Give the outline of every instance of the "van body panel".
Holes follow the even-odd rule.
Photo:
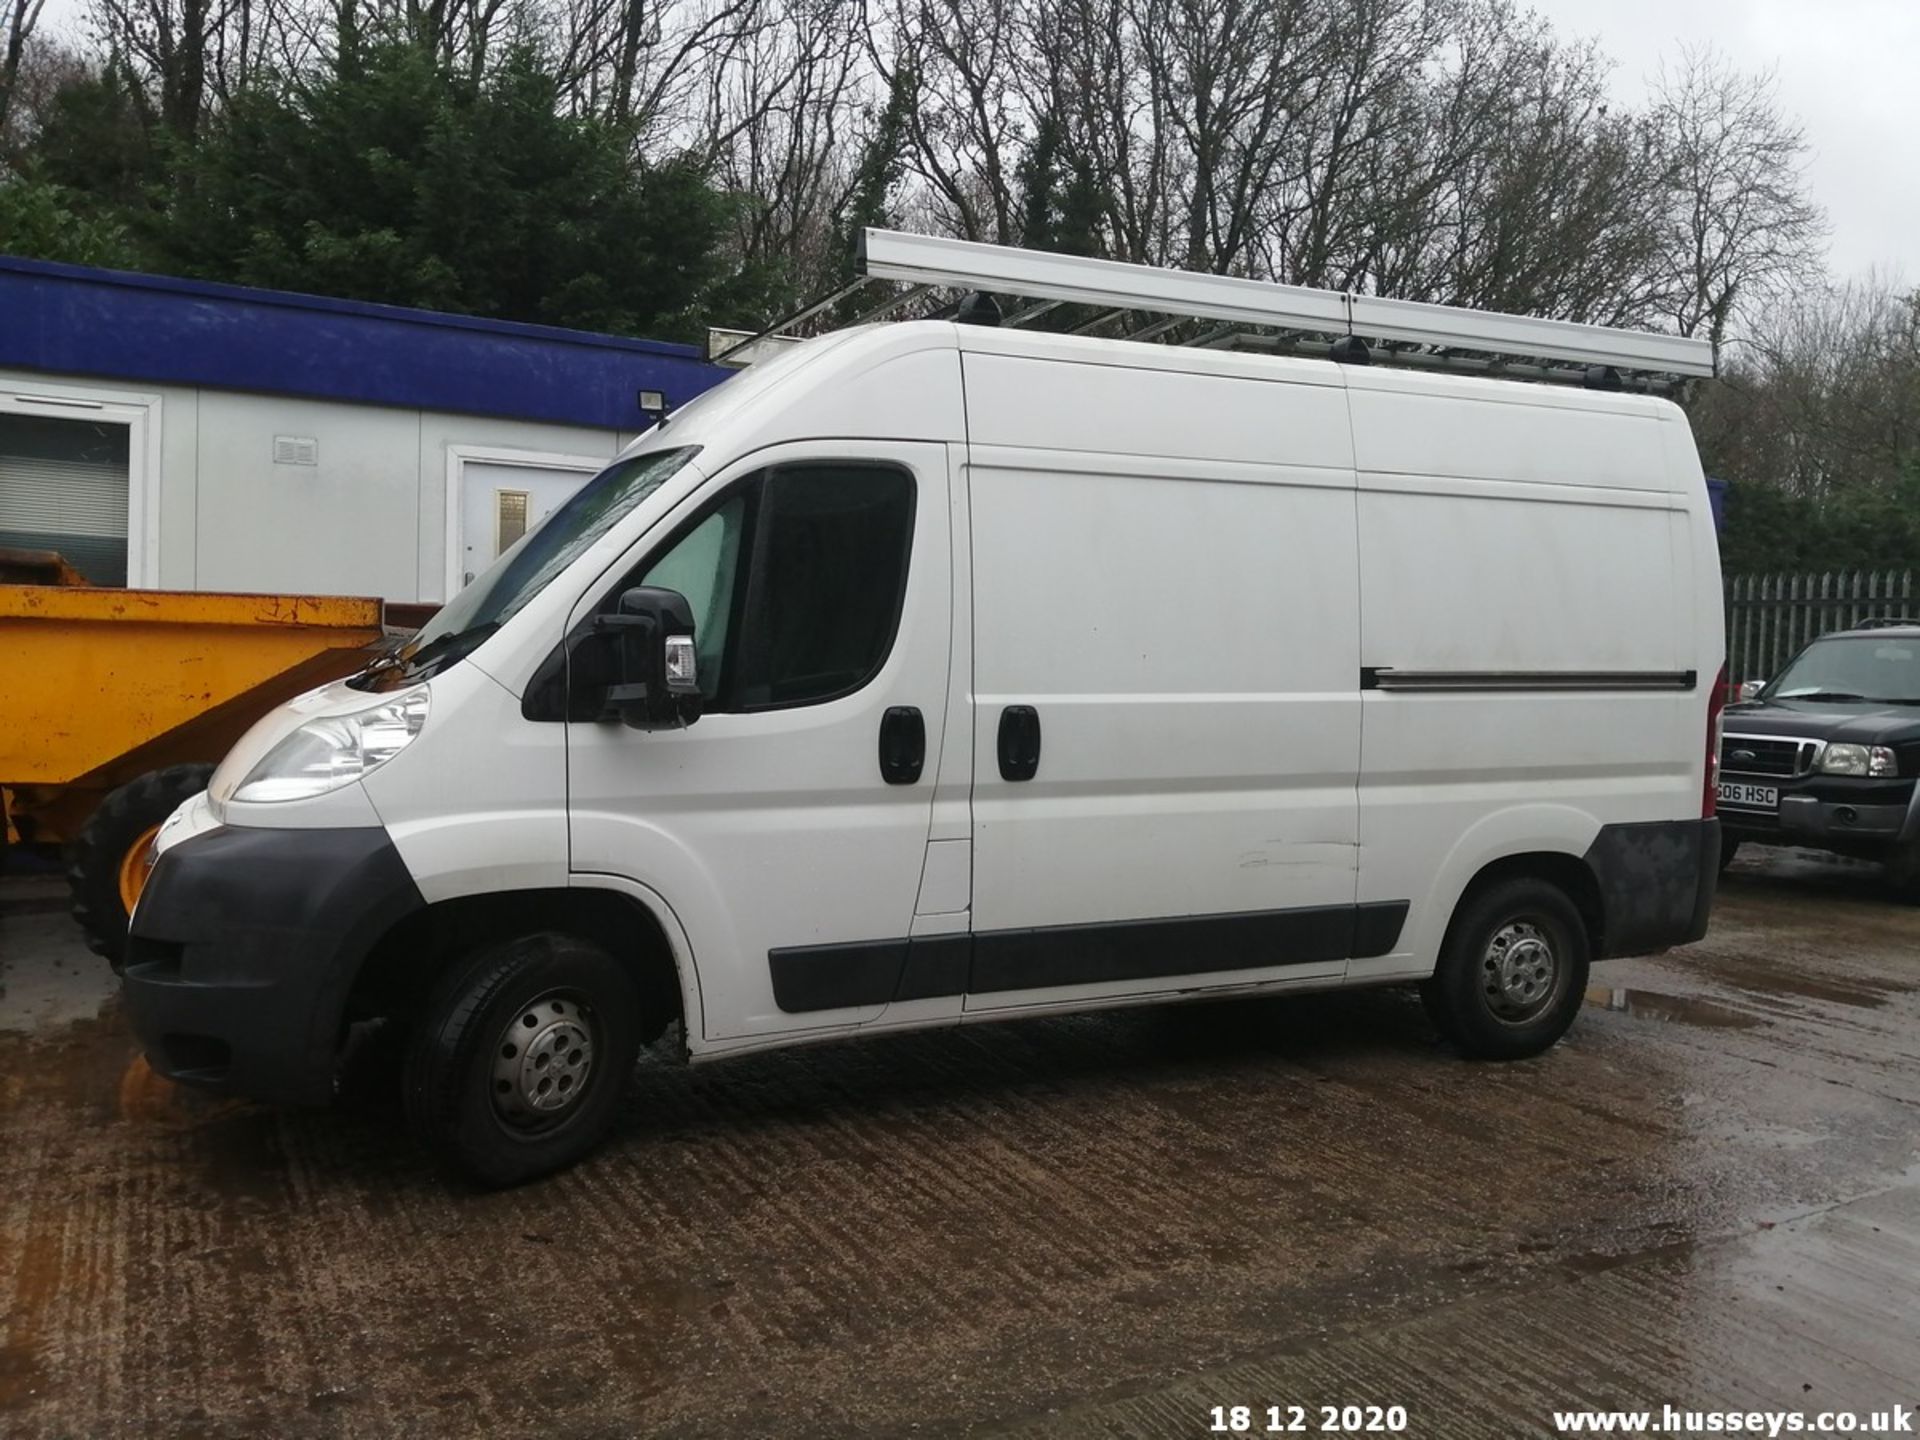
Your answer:
[[[1725,623],[1718,536],[1712,517],[1710,495],[1691,430],[1684,413],[1672,407],[1664,431],[1668,471],[1685,523],[1677,513],[1674,538],[1676,575],[1692,611],[1691,644],[1694,652],[1715,668],[1725,660]],[[1702,756],[1698,776],[1704,785],[1706,764]]]
[[[1663,423],[1673,406],[1653,398],[1481,379],[1359,367],[1348,374],[1356,466],[1360,471],[1667,493],[1672,489]]]
[[[884,782],[876,757],[882,717],[891,706],[913,706],[923,714],[928,759],[940,755],[948,698],[952,606],[946,446],[929,443],[824,440],[761,448],[725,467],[675,511],[659,535],[639,544],[580,601],[569,630],[606,597],[658,558],[661,543],[746,478],[774,467],[815,462],[873,463],[907,470],[916,488],[903,608],[880,672],[851,695],[787,708],[705,714],[688,729],[640,732],[612,722],[549,727],[566,732],[571,866],[575,872],[626,875],[671,900],[699,969],[707,1038],[717,1040],[858,1024],[879,1017],[892,993],[854,1005],[823,1002],[844,981],[859,995],[872,994],[871,976],[908,941],[931,829],[933,785]],[[821,982],[805,987],[801,1009],[783,1007],[775,993],[773,954],[806,951],[797,964]]]
[[[1193,958],[1230,934],[1244,957],[1217,969],[1243,981],[1251,968],[1292,980],[1339,978],[1348,945],[1328,941],[1325,925],[1347,923],[1355,899],[1358,736],[1358,605],[1350,444],[1340,388],[1255,382],[1236,374],[1168,375],[1155,370],[969,352],[967,358],[974,605],[973,983],[967,1009],[1019,1008],[1092,993],[1145,994],[1225,982]],[[1027,706],[1039,720],[1040,758],[1032,779],[1007,779],[1001,764],[1003,714]],[[1141,454],[1157,415],[1162,449],[1177,437],[1191,456]],[[1071,393],[1071,409],[1050,416],[1022,396]]]
[[[1706,641],[1692,620],[1696,572],[1677,563],[1672,533],[1708,525],[1703,484],[1696,505],[1675,476],[1670,445],[1677,409],[1637,397],[1545,394],[1526,386],[1441,384],[1431,377],[1371,375],[1354,379],[1363,663],[1381,670],[1508,677],[1469,693],[1365,693],[1360,783],[1361,899],[1419,895],[1396,953],[1353,964],[1353,980],[1428,974],[1461,893],[1488,864],[1529,852],[1584,857],[1604,825],[1698,817],[1706,691],[1719,667],[1717,635]],[[1672,682],[1664,689],[1615,689],[1609,676]],[[1541,680],[1574,687],[1560,692],[1536,688]]]
[[[707,1048],[704,1003],[699,981],[699,967],[693,954],[691,942],[673,907],[664,895],[624,875],[577,872],[568,876],[569,887],[585,890],[606,890],[621,894],[643,906],[658,924],[669,946],[681,997],[683,1041],[689,1056],[697,1056]]]
[[[923,321],[853,327],[801,342],[769,360],[755,364],[673,412],[666,423],[640,435],[622,455],[667,445],[696,444],[732,459],[761,446],[820,437],[895,438],[945,442],[965,441],[965,420],[959,389],[955,324]]]
[[[523,721],[518,697],[481,669],[462,665],[449,668],[429,681],[429,727],[433,728],[435,764],[421,764],[426,737],[365,777],[361,783],[428,903],[509,890],[556,888],[567,884],[566,746],[562,726]],[[485,776],[485,781],[450,792],[445,775]]]
[[[1263,383],[1338,390],[1348,385],[1348,369],[1319,360],[1206,347],[1169,346],[1013,327],[965,326],[950,326],[951,340],[965,356],[990,355],[1060,362],[1078,367],[1121,369],[1149,375],[1187,375],[1242,379]],[[1155,449],[1167,449],[1167,441],[1155,441]],[[1178,413],[1163,405],[1159,408],[1167,415]],[[975,418],[970,396],[970,418]]]
[[[939,749],[930,753],[928,771],[935,789],[930,840],[939,850],[937,859],[930,849],[928,872],[917,914],[949,913],[949,908],[964,911],[970,907],[974,716],[972,703],[973,587],[967,447],[960,444],[947,445],[951,591],[950,656],[945,722],[941,730]],[[964,897],[959,872],[965,870]]]
[[[1162,478],[1179,479],[1193,462],[1238,462],[1269,472],[1300,467],[1351,472],[1353,450],[1342,389],[1321,385],[1291,385],[1277,379],[1168,370],[1144,366],[1095,365],[1026,356],[969,354],[964,357],[969,442],[976,447],[1024,447],[1089,456],[1120,456],[1142,461],[1157,457],[1179,462],[1171,472],[1160,466]],[[1053,391],[1072,398],[1064,405],[1035,404],[1035,397]]]

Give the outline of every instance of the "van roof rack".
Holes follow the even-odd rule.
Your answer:
[[[973,292],[1025,301],[997,322],[1014,328],[1063,305],[1089,306],[1100,312],[1072,332],[1094,334],[1118,323],[1117,336],[1194,347],[1264,349],[1323,355],[1350,363],[1382,362],[1619,389],[1630,374],[1639,388],[1659,388],[1667,378],[1713,375],[1713,347],[1705,340],[1096,259],[868,227],[861,234],[854,277],[836,291],[711,355],[717,363],[812,320],[875,281],[910,287],[860,316],[859,323],[888,318],[932,296],[949,295],[940,307],[951,317]],[[977,310],[961,309],[958,318],[994,323]]]

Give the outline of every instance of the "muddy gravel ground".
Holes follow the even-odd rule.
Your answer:
[[[1438,1045],[1412,996],[1391,992],[1144,1010],[822,1047],[694,1070],[643,1065],[613,1143],[574,1172],[506,1194],[478,1194],[447,1184],[410,1150],[395,1112],[291,1114],[177,1092],[138,1060],[100,964],[81,949],[51,881],[8,880],[0,891],[0,1436],[703,1435],[803,1437],[990,1434],[1164,1437],[1207,1434],[1213,1405],[1333,1404],[1405,1405],[1415,1436],[1551,1434],[1551,1411],[1576,1406],[1865,1411],[1920,1402],[1920,911],[1889,899],[1872,869],[1764,851],[1734,866],[1706,942],[1660,958],[1603,964],[1571,1036],[1544,1058],[1507,1066],[1465,1064]]]

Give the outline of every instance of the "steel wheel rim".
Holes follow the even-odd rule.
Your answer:
[[[496,1119],[515,1132],[544,1131],[566,1124],[579,1109],[590,1089],[600,1043],[599,1024],[591,1008],[571,991],[549,991],[515,1010],[494,1042],[489,1080],[490,1098]]]
[[[1526,1024],[1538,1018],[1553,1004],[1563,983],[1564,966],[1550,935],[1543,926],[1529,919],[1512,919],[1497,927],[1483,952],[1478,979],[1484,1003],[1495,1018],[1507,1024]]]
[[[161,826],[156,824],[142,831],[124,852],[117,867],[116,878],[118,893],[125,911],[130,917],[149,878],[157,858],[153,846]]]

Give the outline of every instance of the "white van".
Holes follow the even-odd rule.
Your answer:
[[[406,1029],[406,1105],[422,1138],[475,1179],[505,1184],[573,1161],[603,1135],[637,1051],[677,1021],[693,1062],[806,1041],[1120,1005],[1383,984],[1419,984],[1434,1022],[1467,1056],[1537,1055],[1574,1020],[1592,960],[1680,944],[1704,933],[1719,847],[1712,777],[1723,643],[1717,547],[1702,473],[1681,410],[1645,396],[919,320],[836,332],[744,373],[657,426],[450,603],[405,650],[267,716],[171,821],[131,928],[125,1004],[153,1066],[165,1076],[276,1102],[326,1102],[349,1027],[381,1016]]]

